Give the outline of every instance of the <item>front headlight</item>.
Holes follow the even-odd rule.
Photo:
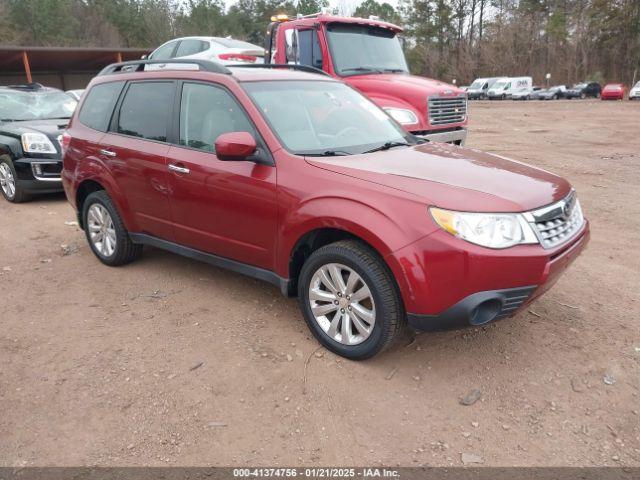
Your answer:
[[[24,152],[46,154],[53,154],[57,153],[56,148],[47,136],[41,133],[24,133],[21,137],[23,149]]]
[[[538,243],[537,237],[522,215],[516,213],[512,214],[504,213],[472,213],[452,211],[431,207],[430,212],[437,224],[446,231],[453,235],[472,243],[489,248],[500,249],[507,248],[519,244],[533,244]]]
[[[388,107],[383,109],[400,124],[414,124],[418,123],[418,118],[411,110],[395,108]]]

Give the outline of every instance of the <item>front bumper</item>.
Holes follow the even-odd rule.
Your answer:
[[[443,132],[436,132],[421,134],[422,133],[414,134],[418,137],[433,142],[450,143],[458,145],[464,145],[466,141],[467,137],[467,128],[460,128],[458,129],[445,131]]]
[[[62,169],[62,161],[58,159],[23,157],[13,162],[17,176],[16,180],[18,187],[29,193],[49,193],[62,192],[63,188],[60,173]]]
[[[437,330],[477,325],[509,317],[551,288],[570,264],[578,257],[589,241],[589,225],[587,220],[571,240],[555,249],[545,249],[538,245],[523,245],[503,250],[493,250],[469,244],[443,231],[438,231],[388,256],[387,260],[398,282],[407,313],[408,323],[420,330]]]

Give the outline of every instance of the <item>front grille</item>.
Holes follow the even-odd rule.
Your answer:
[[[535,289],[535,287],[524,287],[524,288],[505,290],[505,297],[499,312],[495,319],[499,319],[511,316],[525,303]]]
[[[428,102],[428,107],[429,121],[430,125],[445,125],[463,122],[466,118],[467,106],[467,100],[466,96],[462,96],[458,97],[429,97]]]
[[[535,211],[529,212],[525,216],[532,225],[537,236],[541,244],[544,248],[552,248],[562,244],[569,240],[577,233],[584,223],[584,219],[580,205],[574,190],[569,195],[562,200],[550,206]]]

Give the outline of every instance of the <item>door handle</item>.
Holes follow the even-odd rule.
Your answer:
[[[104,149],[101,149],[99,150],[100,154],[110,157],[116,157],[117,154],[115,152]]]
[[[179,173],[185,174],[189,174],[190,173],[190,169],[173,164],[169,164],[168,167],[169,170],[172,171]]]

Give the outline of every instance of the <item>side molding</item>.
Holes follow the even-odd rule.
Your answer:
[[[274,272],[226,258],[187,247],[146,234],[134,233],[130,233],[129,236],[134,243],[147,245],[162,249],[218,267],[222,268],[270,283],[278,287],[284,296],[288,295],[290,280],[279,276]]]

